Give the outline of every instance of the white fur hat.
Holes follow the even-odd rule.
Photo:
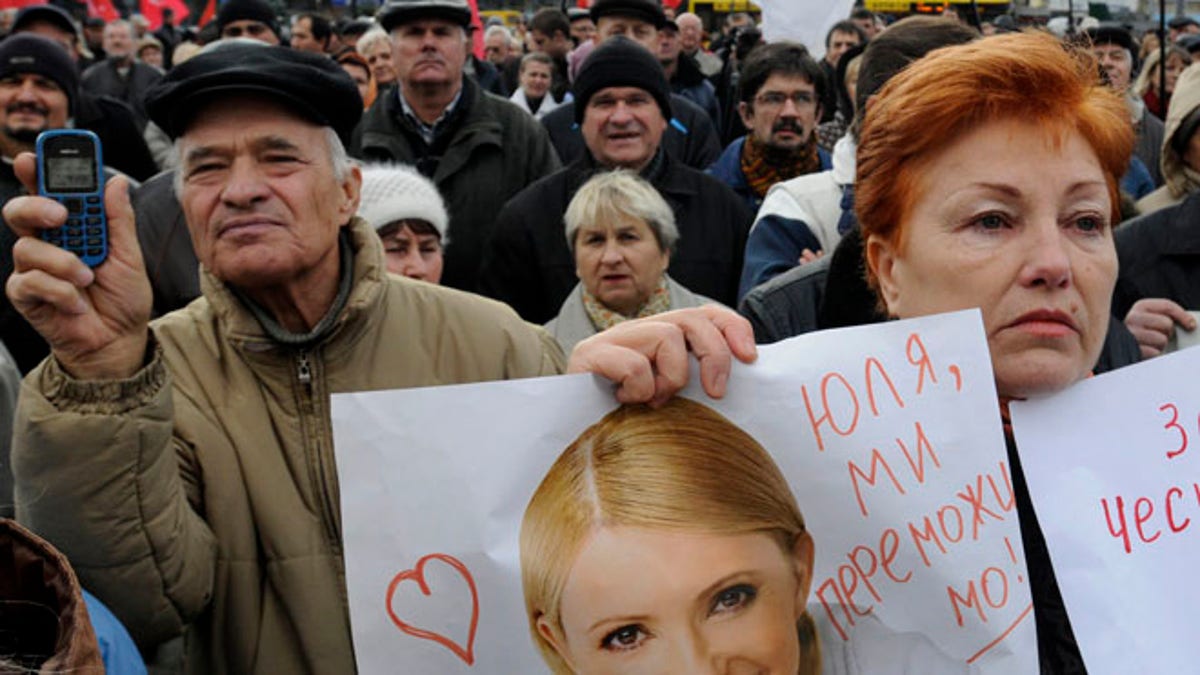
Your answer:
[[[358,215],[366,220],[376,229],[397,221],[407,219],[425,220],[434,226],[444,243],[447,238],[448,217],[444,202],[435,185],[410,166],[394,164],[365,164],[362,168],[363,179]]]

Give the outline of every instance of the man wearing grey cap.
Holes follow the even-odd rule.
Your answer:
[[[38,238],[38,230],[62,224],[66,210],[42,197],[20,197],[4,206],[6,222],[20,235],[8,296],[51,344],[52,355],[25,380],[14,434],[17,517],[67,553],[84,584],[107,603],[145,650],[186,630],[186,670],[198,673],[351,673],[355,669],[346,601],[338,495],[329,418],[331,393],[515,378],[562,372],[565,360],[552,339],[496,302],[384,274],[381,245],[370,225],[356,217],[362,175],[342,147],[362,112],[357,87],[333,60],[280,47],[232,44],[178,65],[148,97],[148,113],[176,141],[180,159],[177,191],[202,268],[203,298],[149,324],[151,299],[124,180],[110,181],[105,197],[110,233],[110,257],[96,269]],[[680,351],[686,340],[700,354],[706,388],[720,395],[731,356],[753,358],[752,337],[744,321],[709,308],[638,323],[575,349],[569,369],[596,372],[618,381],[621,400],[663,401],[686,376]],[[34,157],[24,153],[13,167],[28,187],[34,179]]]
[[[381,9],[377,20],[391,36],[398,86],[380,97],[364,116],[351,150],[352,154],[372,161],[391,161],[414,165],[421,173],[432,179],[446,200],[450,212],[449,245],[445,253],[444,285],[475,291],[484,244],[499,208],[519,190],[560,167],[545,131],[530,116],[510,102],[482,91],[463,71],[468,54],[467,29],[472,15],[466,0],[391,0]]]

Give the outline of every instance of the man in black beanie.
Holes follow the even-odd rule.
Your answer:
[[[564,236],[562,221],[567,206],[577,189],[595,172],[620,168],[636,171],[660,192],[675,212],[681,238],[670,259],[669,275],[694,292],[727,304],[735,301],[746,237],[753,214],[727,185],[680,162],[663,150],[662,143],[672,109],[668,82],[656,57],[638,43],[619,35],[598,46],[585,62],[574,83],[574,119],[579,126],[586,149],[583,156],[559,172],[527,188],[507,203],[497,219],[493,238],[486,250],[481,275],[481,291],[510,305],[529,322],[544,323],[554,317],[576,283],[575,263]]]
[[[106,166],[116,169],[139,181],[148,179],[159,171],[144,138],[136,114],[130,105],[113,97],[93,95],[80,87],[72,105],[73,127],[91,130],[99,137],[104,148],[104,157]],[[21,9],[14,22],[12,34],[28,33],[44,36],[60,44],[72,61],[82,65],[78,48],[78,38],[72,19],[65,11],[53,5],[34,5]]]
[[[596,0],[591,4],[590,15],[597,28],[593,38],[597,46],[618,36],[624,36],[643,46],[649,52],[657,56],[659,48],[658,32],[667,22],[659,0]],[[671,123],[663,138],[664,147],[674,158],[693,168],[704,170],[717,159],[721,151],[717,129],[704,109],[682,96],[670,94],[671,112],[666,119]],[[549,133],[554,147],[564,164],[570,164],[585,153],[584,142],[574,121],[574,102],[569,102],[543,117],[541,121]]]
[[[38,35],[16,34],[0,42],[0,184],[0,204],[26,192],[13,172],[12,161],[18,153],[33,151],[38,134],[46,129],[67,128],[72,108],[77,98],[78,78],[74,63],[58,43]],[[22,375],[34,367],[49,352],[46,343],[4,298],[0,298],[0,340],[9,348]],[[0,221],[0,285],[6,283],[13,270],[12,249],[18,237]]]
[[[229,0],[220,7],[216,20],[220,36],[224,38],[244,37],[258,40],[271,45],[279,45],[281,41],[276,16],[269,4],[263,0]]]

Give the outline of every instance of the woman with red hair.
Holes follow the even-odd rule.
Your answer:
[[[1067,47],[1048,35],[1027,33],[999,36],[934,52],[891,80],[868,107],[858,149],[856,208],[864,237],[869,280],[890,316],[905,318],[976,307],[981,309],[998,392],[1003,400],[1052,393],[1090,375],[1105,340],[1118,264],[1111,229],[1119,220],[1118,182],[1129,163],[1134,138],[1125,104],[1100,82],[1095,62],[1088,53]],[[1083,672],[1083,666],[1020,467],[1019,459],[1010,437],[1010,456],[1034,603],[1042,673]]]

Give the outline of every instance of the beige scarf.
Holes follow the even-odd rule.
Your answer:
[[[592,295],[584,287],[582,291],[583,303],[586,314],[597,331],[603,331],[629,319],[641,318],[665,312],[671,309],[667,275],[663,274],[660,279],[659,283],[646,301],[630,316],[626,316],[607,307]]]

